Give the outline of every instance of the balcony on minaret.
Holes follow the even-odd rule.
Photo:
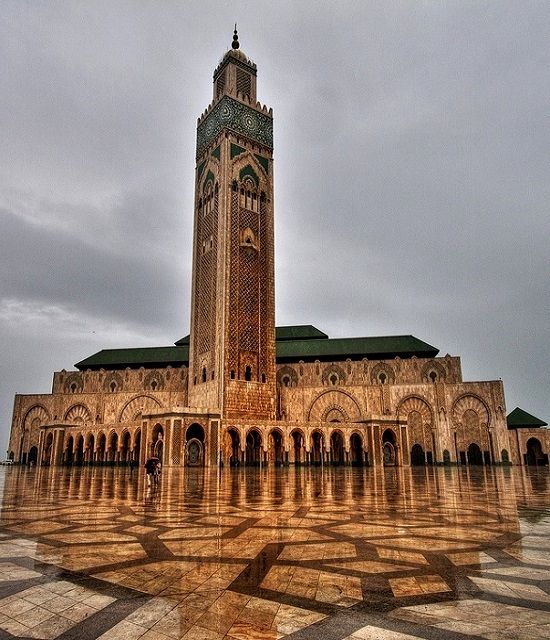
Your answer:
[[[256,101],[256,81],[257,69],[256,64],[249,59],[240,49],[236,29],[233,38],[232,49],[228,50],[217,67],[214,73],[213,97],[215,101],[223,95],[226,94],[249,101],[254,105]]]

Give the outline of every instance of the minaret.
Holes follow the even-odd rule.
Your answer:
[[[231,46],[214,72],[213,101],[198,121],[197,136],[191,322],[189,377],[189,406],[221,412],[222,419],[273,419],[275,415],[274,236],[273,211],[273,134],[272,111],[256,101],[256,65],[241,51],[236,28]]]

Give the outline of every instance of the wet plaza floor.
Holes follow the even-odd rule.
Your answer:
[[[491,640],[550,638],[550,475],[548,469],[498,468],[357,469],[353,468],[211,469],[165,469],[158,488],[147,488],[142,472],[108,468],[30,469],[13,467],[0,470],[2,504],[0,522],[0,638],[167,640],[319,639],[385,640],[485,638]]]

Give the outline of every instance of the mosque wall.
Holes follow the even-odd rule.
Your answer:
[[[224,463],[255,464],[383,464],[387,441],[394,447],[395,464],[441,463],[478,464],[542,462],[550,447],[550,432],[542,429],[507,430],[503,388],[500,381],[462,382],[459,358],[447,356],[443,358],[381,361],[344,361],[329,363],[292,363],[277,366],[278,419],[269,421],[222,418],[202,410],[195,415],[187,405],[187,367],[174,368],[55,372],[51,394],[16,395],[9,451],[16,462],[42,462],[49,445],[53,448],[46,458],[51,463],[127,463],[132,457],[155,453],[160,445],[167,465],[185,464],[188,459],[187,443],[198,435],[204,464],[215,464],[220,454]]]

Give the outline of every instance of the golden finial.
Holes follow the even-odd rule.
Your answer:
[[[239,49],[240,45],[238,39],[237,29],[237,25],[235,22],[234,36],[233,34],[232,48],[236,50],[237,49]]]

